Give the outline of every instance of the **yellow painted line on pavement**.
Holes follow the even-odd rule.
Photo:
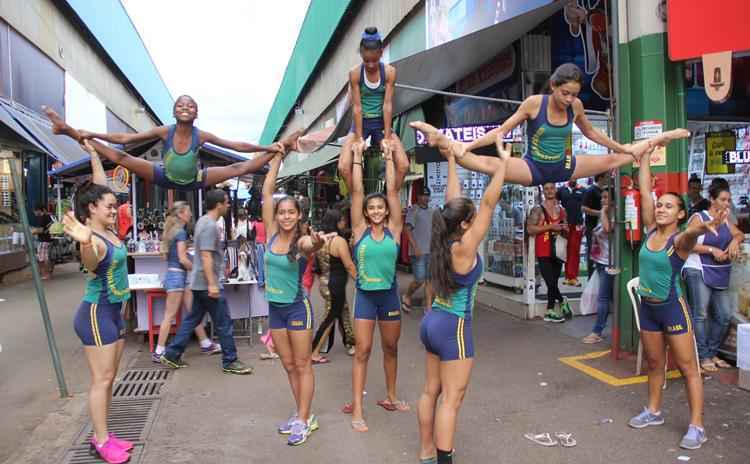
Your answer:
[[[584,373],[602,382],[612,386],[623,386],[645,383],[649,380],[646,375],[621,378],[616,377],[603,371],[583,363],[582,361],[595,359],[603,357],[609,354],[611,350],[593,352],[581,355],[559,358],[559,361]],[[678,370],[667,371],[667,378],[671,380],[682,377]]]

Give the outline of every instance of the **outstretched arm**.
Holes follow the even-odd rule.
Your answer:
[[[352,231],[356,241],[363,232],[366,226],[363,211],[364,197],[363,174],[362,160],[363,160],[362,148],[360,144],[355,143],[352,148],[353,157],[352,176],[352,185],[349,186],[351,195],[351,207],[350,211]]]
[[[464,151],[466,152],[495,143],[496,139],[499,137],[502,139],[517,126],[527,120],[535,107],[534,101],[535,95],[523,101],[514,114],[509,118],[499,127],[490,131],[483,136],[465,145]]]
[[[249,143],[226,140],[208,132],[201,131],[201,143],[210,143],[222,147],[245,153],[266,152],[273,152],[284,153],[284,148],[282,144],[277,142],[269,146],[262,146]]]
[[[609,137],[602,131],[593,127],[593,126],[587,117],[582,103],[580,100],[576,99],[573,105],[573,108],[576,115],[575,123],[585,137],[600,145],[604,146],[615,152],[622,153],[629,153],[629,149]]]
[[[502,138],[498,137],[497,147],[500,154],[500,167],[494,174],[482,198],[476,218],[469,229],[463,236],[458,247],[460,253],[467,257],[473,258],[482,240],[484,239],[491,224],[495,208],[500,198],[505,176],[505,165],[511,154],[511,146],[502,142]]]
[[[692,252],[697,243],[698,238],[702,235],[708,232],[716,233],[718,228],[726,221],[728,214],[725,210],[717,214],[710,222],[702,221],[692,221],[688,227],[676,237],[674,243],[680,255],[684,260]]]
[[[267,242],[276,231],[276,225],[274,215],[274,203],[273,194],[275,190],[276,181],[281,162],[281,155],[277,154],[270,162],[270,169],[265,177],[262,189],[262,218],[266,232]]]
[[[645,157],[640,158],[644,161],[640,164],[639,171],[639,184],[641,199],[641,217],[643,225],[650,231],[655,225],[655,207],[652,195],[652,177],[650,167],[650,152],[647,152]]]

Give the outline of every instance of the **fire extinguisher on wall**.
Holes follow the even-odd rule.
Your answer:
[[[632,180],[623,191],[624,203],[625,238],[631,244],[631,248],[635,248],[641,241],[641,233],[640,206],[640,194],[639,190],[635,189]]]

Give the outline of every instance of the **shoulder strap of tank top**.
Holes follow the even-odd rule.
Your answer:
[[[196,126],[192,126],[192,133],[191,150],[197,150],[200,146],[201,145],[200,140],[200,131]]]
[[[274,233],[270,238],[267,243],[267,247],[270,252],[273,243],[276,239],[278,235],[278,233]]]
[[[173,141],[176,129],[176,124],[168,126],[168,132],[167,137],[164,144],[164,150],[166,151],[172,148],[173,148]]]
[[[367,87],[366,86],[365,78],[366,80],[364,64],[363,62],[361,65],[360,63],[360,87],[363,86]]]
[[[549,95],[547,94],[543,94],[542,99],[537,117],[536,116],[535,120],[539,126],[543,124],[548,123],[547,118],[547,110]]]
[[[573,105],[568,106],[568,107],[566,111],[568,119],[566,125],[572,124],[574,122],[575,118],[575,113],[573,109]]]
[[[379,87],[385,87],[386,77],[385,64],[381,61],[379,63],[380,79],[380,83]]]

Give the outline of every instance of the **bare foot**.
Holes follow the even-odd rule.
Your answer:
[[[360,420],[352,420],[351,423],[352,429],[357,432],[367,432],[369,429],[366,423],[363,419],[358,419]]]
[[[299,151],[298,139],[303,135],[304,131],[303,129],[300,129],[285,137],[279,141],[284,147],[287,153],[291,151]]]
[[[410,122],[410,126],[422,132],[427,138],[428,145],[438,148],[444,156],[451,156],[454,152],[453,147],[454,143],[446,136],[438,131],[438,129],[431,125],[420,121]]]
[[[42,109],[45,114],[52,124],[52,133],[59,135],[66,135],[76,140],[76,141],[80,141],[80,134],[74,129],[70,126],[51,108],[47,106],[43,106]]]
[[[673,130],[667,131],[657,136],[636,143],[631,146],[631,150],[630,152],[635,159],[640,162],[642,155],[647,152],[653,151],[658,146],[665,146],[675,140],[686,138],[690,137],[690,132],[685,129],[679,128]]]

